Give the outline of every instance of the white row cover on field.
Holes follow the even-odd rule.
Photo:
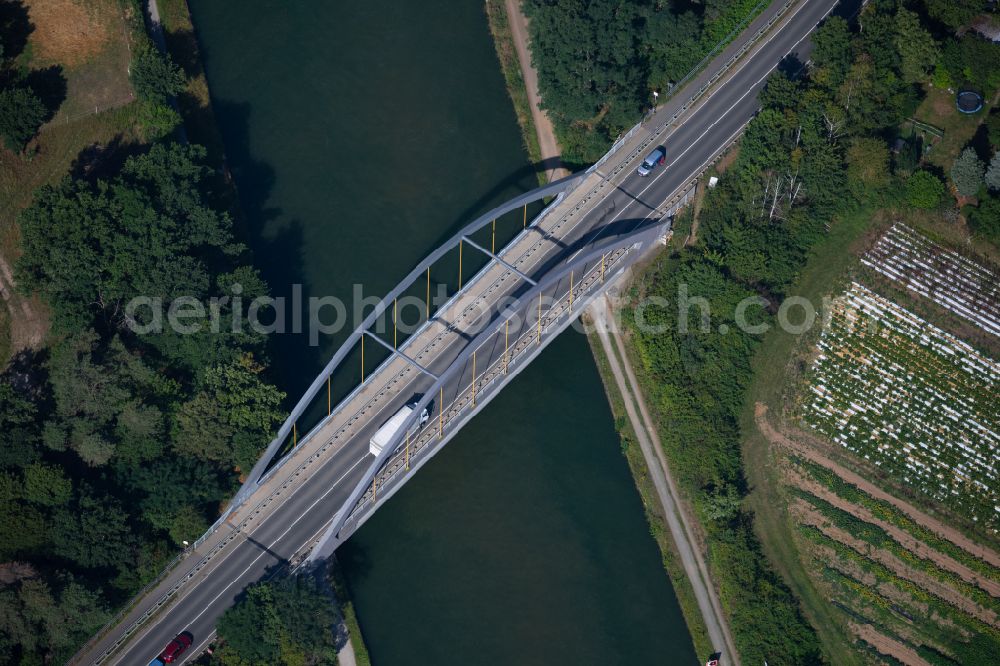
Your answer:
[[[845,293],[835,301],[830,321],[820,337],[818,357],[811,368],[810,395],[804,407],[804,419],[816,430],[883,469],[897,481],[995,529],[1000,528],[1000,487],[998,483],[998,452],[1000,448],[1000,363],[856,282]]]
[[[1000,336],[1000,275],[985,266],[937,244],[904,224],[895,223],[862,259],[862,263],[911,290],[970,321],[991,334]]]

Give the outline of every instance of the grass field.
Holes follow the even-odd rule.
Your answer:
[[[768,406],[772,413],[782,413],[790,377],[798,377],[804,368],[795,353],[809,341],[776,327],[765,337],[753,361],[754,379],[742,419],[743,445],[746,475],[753,490],[748,501],[756,516],[755,525],[768,557],[802,602],[804,611],[820,637],[827,657],[831,663],[848,665],[863,663],[850,645],[850,638],[822,592],[817,588],[799,557],[793,537],[793,527],[786,510],[787,503],[781,491],[775,462],[777,454],[755,425],[754,406],[759,403]],[[868,228],[871,211],[863,210],[833,224],[827,237],[815,250],[814,255],[789,291],[789,296],[797,295],[817,304],[834,289],[853,261],[852,253]]]
[[[991,111],[991,98],[985,99],[983,109],[976,114],[966,115],[957,110],[954,93],[936,88],[931,88],[926,90],[926,97],[917,109],[913,117],[917,120],[930,124],[944,131],[944,136],[939,140],[932,142],[932,148],[924,155],[927,162],[942,169],[945,174],[949,172],[953,161],[974,136],[979,126]]]
[[[36,189],[43,185],[57,182],[74,168],[85,169],[87,163],[100,152],[99,147],[114,144],[128,145],[136,139],[136,119],[127,68],[133,46],[145,37],[141,16],[134,13],[132,4],[121,0],[30,0],[25,3],[32,28],[23,51],[17,55],[17,65],[27,71],[29,80],[43,80],[51,98],[59,107],[22,155],[0,148],[0,257],[12,265],[18,256],[20,237],[16,222],[18,214],[29,205]],[[40,340],[48,326],[43,306],[36,302],[27,304],[33,317],[4,318],[2,338],[8,342],[7,349],[1,349],[0,363],[7,362],[11,340],[20,345],[26,340]],[[20,297],[14,293],[12,305],[16,311],[23,311]]]

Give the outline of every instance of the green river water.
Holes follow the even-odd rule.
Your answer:
[[[285,0],[191,0],[191,6],[230,163],[238,185],[255,258],[275,295],[290,294],[292,284],[303,284],[303,294],[349,297],[356,282],[371,296],[385,292],[423,256],[480,211],[538,184],[525,153],[493,48],[481,0],[289,2]],[[567,332],[348,541],[339,554],[374,664],[693,664],[697,659],[623,456],[594,363],[583,335]],[[272,362],[278,384],[294,398],[307,386],[333,350],[337,337],[311,348],[305,335],[285,334],[273,339]]]

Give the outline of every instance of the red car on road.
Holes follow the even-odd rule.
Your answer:
[[[188,648],[193,644],[193,637],[191,633],[186,631],[179,634],[172,640],[166,646],[157,658],[165,664],[172,663]]]

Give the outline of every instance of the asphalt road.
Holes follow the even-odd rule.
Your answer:
[[[104,663],[145,666],[177,632],[190,631],[195,637],[194,647],[186,657],[196,654],[209,642],[217,619],[246,586],[262,578],[292,557],[300,548],[321,533],[373,460],[368,454],[368,438],[397,409],[431,383],[430,378],[414,373],[413,380],[376,414],[342,448],[322,462],[308,479],[294,488],[271,515],[258,522],[222,555],[208,576],[191,584],[183,597],[141,629],[132,644]],[[641,223],[735,137],[757,109],[756,96],[769,74],[788,53],[795,50],[817,23],[834,7],[835,0],[804,0],[789,11],[794,13],[781,29],[764,37],[764,46],[751,58],[741,62],[739,71],[718,86],[710,97],[663,141],[667,162],[644,179],[633,172],[638,161],[630,167],[630,175],[561,239],[566,244],[604,240],[609,233],[623,232]],[[443,370],[457,352],[457,348],[442,354],[431,369]],[[570,257],[570,253],[553,244],[547,262]]]

